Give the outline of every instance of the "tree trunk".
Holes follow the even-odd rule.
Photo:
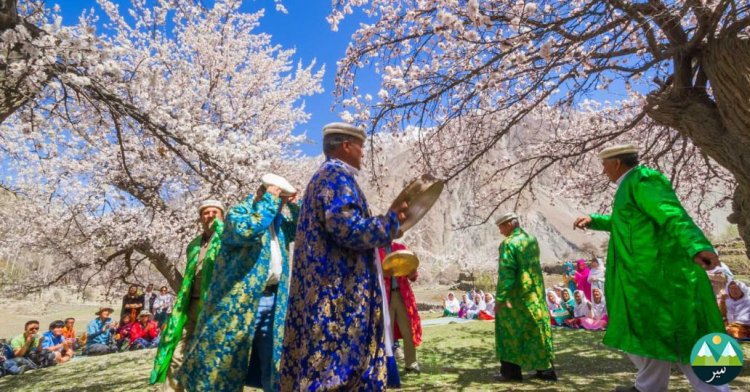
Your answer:
[[[646,113],[656,122],[673,128],[689,138],[705,154],[727,169],[734,176],[738,183],[734,193],[733,212],[728,219],[732,223],[736,223],[740,234],[748,248],[748,257],[750,257],[750,155],[746,152],[750,144],[750,39],[735,37],[722,37],[708,42],[698,60],[709,81],[715,101],[703,89],[681,86],[672,86],[663,91],[651,94],[648,98],[649,106]]]
[[[169,260],[165,254],[153,250],[149,244],[142,244],[135,247],[135,250],[140,253],[149,258],[151,262],[164,277],[167,281],[169,285],[175,293],[179,292],[182,284],[183,277],[177,268],[177,266]]]

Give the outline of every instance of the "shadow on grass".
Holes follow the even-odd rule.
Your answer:
[[[403,391],[428,390],[473,391],[613,391],[617,385],[632,385],[636,370],[625,354],[604,346],[601,342],[604,333],[578,330],[553,329],[554,346],[556,351],[555,366],[560,381],[554,383],[533,379],[533,372],[526,372],[523,383],[497,383],[492,378],[499,370],[499,364],[494,355],[494,325],[490,322],[478,322],[469,324],[438,326],[425,329],[425,344],[418,350],[422,371],[421,375],[407,375],[402,377]],[[670,382],[670,391],[691,390],[680,370],[674,369]],[[750,390],[750,367],[746,364],[741,375],[732,384],[733,390]],[[744,345],[743,350],[748,354],[750,345]]]
[[[417,349],[422,371],[421,375],[402,374],[402,391],[536,391],[613,391],[617,385],[633,385],[635,369],[625,355],[601,344],[602,332],[577,331],[557,329],[553,330],[556,354],[555,365],[560,380],[554,384],[531,378],[531,373],[526,374],[523,383],[502,384],[494,381],[492,376],[500,369],[494,354],[494,326],[492,322],[474,322],[464,324],[454,324],[426,327],[424,331],[424,343]],[[11,376],[0,378],[0,391],[43,391],[66,392],[70,391],[121,392],[154,390],[147,385],[155,350],[144,350],[98,357],[80,357],[65,365],[33,371],[20,376]],[[734,391],[750,391],[750,343],[743,343],[743,352],[746,360],[742,373],[730,384]],[[670,391],[686,391],[691,390],[683,375],[677,370],[673,370],[670,382]]]

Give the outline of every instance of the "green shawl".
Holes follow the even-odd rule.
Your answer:
[[[168,320],[165,328],[162,332],[150,379],[150,384],[164,382],[175,349],[182,336],[184,326],[187,320],[187,315],[191,299],[191,292],[200,252],[202,235],[198,235],[188,245],[186,251],[187,263],[183,281],[175,302],[171,315]],[[224,225],[220,219],[215,219],[212,225],[214,232],[210,240],[210,244],[203,261],[202,278],[200,292],[201,299],[198,305],[198,315],[206,299],[211,280],[215,259],[219,252]]]

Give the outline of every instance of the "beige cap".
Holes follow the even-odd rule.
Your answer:
[[[623,155],[638,154],[638,147],[632,144],[623,144],[606,148],[601,151],[597,156],[601,159],[605,159],[612,158]]]
[[[297,191],[284,177],[271,173],[269,173],[262,176],[261,180],[264,185],[268,186],[272,185],[277,187],[281,189],[283,195],[287,196],[296,193]]]
[[[152,314],[147,310],[142,310],[139,314],[138,316],[139,318],[143,316],[149,316],[149,318]]]
[[[341,134],[353,136],[358,138],[364,142],[366,139],[366,134],[363,129],[347,123],[339,122],[333,122],[335,123],[330,123],[324,126],[323,131],[323,135],[324,137],[331,134]]]
[[[225,214],[225,210],[222,202],[218,200],[212,199],[207,199],[202,202],[199,206],[199,213],[204,209],[210,207],[214,207],[220,209]]]
[[[496,225],[500,225],[510,220],[514,219],[518,219],[517,215],[513,212],[508,212],[501,216],[495,221]]]

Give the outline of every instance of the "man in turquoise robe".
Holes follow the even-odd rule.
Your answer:
[[[713,269],[718,263],[718,258],[711,244],[685,211],[675,194],[669,180],[658,171],[639,165],[637,146],[623,145],[604,149],[599,155],[602,160],[603,170],[610,180],[618,185],[610,215],[594,214],[577,218],[573,227],[606,231],[610,232],[607,261],[605,294],[610,323],[603,339],[604,344],[625,351],[638,369],[634,386],[616,388],[618,392],[658,392],[667,390],[671,364],[677,364],[697,391],[727,391],[728,387],[709,385],[698,379],[689,364],[692,347],[703,335],[724,331],[722,319],[705,270]]]
[[[178,381],[190,391],[242,392],[248,375],[251,353],[260,350],[252,355],[258,360],[252,366],[253,370],[260,370],[260,384],[265,392],[278,390],[278,371],[287,305],[289,272],[288,241],[295,229],[299,210],[297,205],[289,202],[295,196],[281,196],[281,189],[275,186],[263,186],[240,203],[229,209],[225,221],[220,253],[217,259],[208,295],[193,336],[189,343],[184,362],[177,375]]]
[[[281,366],[281,391],[309,391],[328,390],[351,391],[378,391],[384,389],[386,376],[384,351],[383,304],[375,262],[376,249],[389,244],[397,234],[404,216],[405,205],[394,207],[383,216],[371,216],[365,196],[355,180],[361,165],[362,151],[365,135],[363,131],[348,124],[334,123],[324,127],[324,151],[327,159],[313,176],[306,189],[295,239],[294,271],[292,275]]]

